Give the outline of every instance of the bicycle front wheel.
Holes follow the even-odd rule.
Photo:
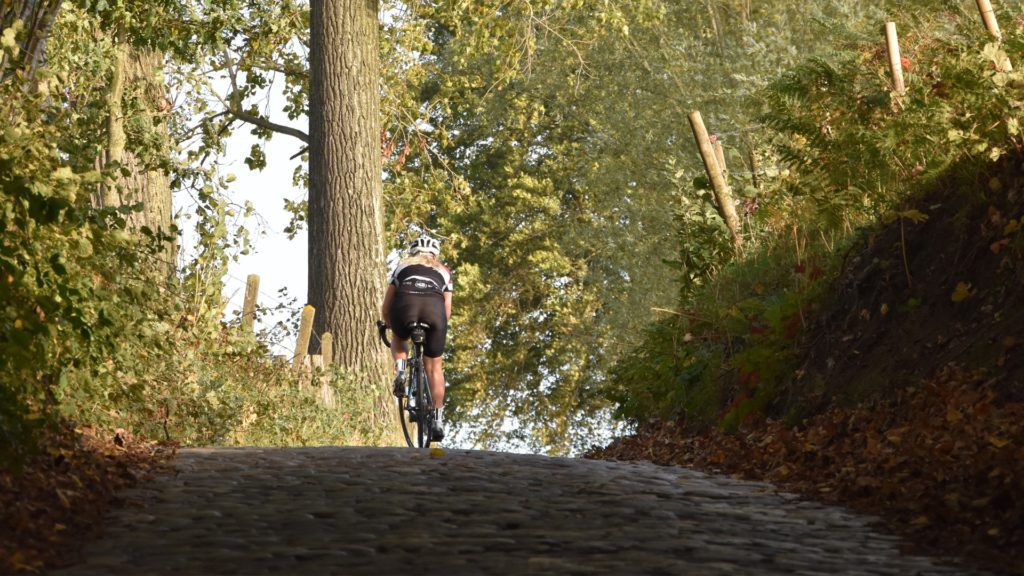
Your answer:
[[[410,405],[410,400],[409,396],[398,397],[398,407],[399,417],[404,437],[408,447],[415,447],[413,436],[417,434],[410,429],[414,426],[412,415],[414,407]]]

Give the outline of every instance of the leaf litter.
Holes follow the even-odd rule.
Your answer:
[[[100,533],[105,512],[118,503],[116,493],[147,479],[160,470],[176,453],[176,444],[160,444],[136,438],[122,430],[106,433],[91,429],[72,430],[69,424],[61,429],[44,434],[37,453],[18,470],[0,468],[0,574],[39,574],[53,568],[69,565],[78,559],[82,545]]]
[[[773,419],[748,424],[736,434],[720,430],[693,433],[683,423],[659,422],[586,455],[591,458],[650,461],[664,465],[677,465],[754,480],[769,481],[785,490],[831,504],[842,505],[880,518],[885,528],[906,538],[909,551],[945,556],[955,554],[969,564],[1000,573],[1024,574],[1024,431],[1024,402],[1002,400],[981,372],[968,372],[952,364],[929,381],[897,391],[892,397],[868,402],[852,409],[834,407],[794,427]]]

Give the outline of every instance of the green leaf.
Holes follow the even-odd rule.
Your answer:
[[[53,270],[58,274],[62,276],[67,275],[67,269],[65,265],[65,261],[63,255],[59,253],[54,253],[50,258],[50,263]]]

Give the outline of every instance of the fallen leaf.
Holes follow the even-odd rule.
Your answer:
[[[57,489],[56,493],[60,500],[62,504],[65,508],[71,508],[71,504],[69,498],[68,498],[65,490]]]
[[[897,444],[901,442],[903,434],[907,431],[907,427],[898,428],[892,429],[886,432],[886,438],[891,442]]]
[[[1002,438],[995,436],[989,436],[988,441],[994,446],[998,448],[1002,448],[1011,443],[1009,439]]]
[[[42,567],[42,562],[28,558],[24,552],[17,550],[9,560],[10,564],[17,570],[27,572],[38,573],[40,568]]]
[[[973,294],[970,289],[972,285],[968,282],[959,282],[951,296],[952,302],[960,302],[972,296]]]
[[[1009,244],[1009,239],[1005,238],[995,242],[990,245],[990,249],[994,254],[998,254],[1002,248]]]
[[[1001,468],[996,467],[998,468],[993,469],[988,475],[988,478],[997,478],[997,477],[1005,475],[1005,471]]]
[[[955,406],[951,405],[947,408],[946,420],[950,423],[955,423],[961,421],[963,417],[958,409]]]

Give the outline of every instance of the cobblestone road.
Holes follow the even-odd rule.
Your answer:
[[[681,468],[449,449],[437,457],[424,450],[328,447],[295,449],[184,449],[174,463],[178,471],[124,494],[128,504],[109,519],[103,538],[87,547],[83,564],[52,573],[64,576],[141,574],[151,575],[304,574],[319,575],[486,574],[847,575],[937,575],[970,574],[925,558],[900,555],[897,542],[870,529],[866,518],[774,492],[770,486],[711,476]]]

